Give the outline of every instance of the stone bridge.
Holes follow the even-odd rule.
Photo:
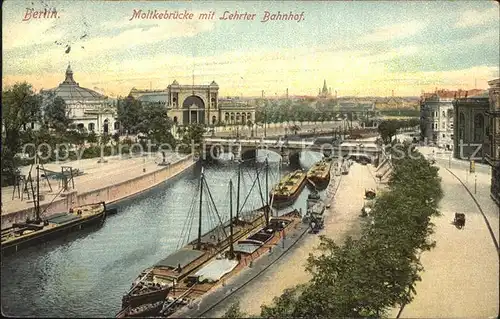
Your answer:
[[[326,156],[339,157],[358,159],[365,159],[366,161],[373,162],[378,159],[381,149],[372,141],[345,140],[345,141],[333,143],[319,143],[314,139],[303,139],[299,141],[295,141],[278,139],[234,139],[212,138],[204,138],[203,147],[205,151],[202,155],[204,159],[219,159],[222,153],[231,153],[235,155],[235,159],[239,159],[246,160],[256,158],[256,154],[257,150],[261,149],[275,152],[281,156],[284,163],[297,163],[301,152],[306,151],[319,152]]]

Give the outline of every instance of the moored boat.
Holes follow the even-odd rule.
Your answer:
[[[310,183],[317,189],[321,190],[325,189],[328,185],[330,181],[330,171],[332,163],[331,159],[323,159],[312,166],[307,173],[307,178]]]
[[[272,206],[276,208],[280,208],[288,206],[292,204],[297,198],[301,192],[305,185],[306,181],[306,174],[301,170],[297,170],[284,176],[278,184],[274,186],[274,187],[270,193],[270,197]]]
[[[122,299],[122,310],[115,316],[120,317],[129,316],[129,312],[143,304],[149,304],[163,300],[169,300],[169,295],[174,295],[182,290],[187,291],[193,275],[203,268],[218,255],[229,247],[236,241],[243,238],[265,223],[269,209],[267,205],[261,208],[243,214],[237,214],[234,219],[231,212],[230,219],[202,235],[201,231],[202,209],[202,199],[204,188],[208,193],[211,201],[211,196],[202,170],[200,181],[200,199],[198,230],[198,237],[181,248],[142,272],[133,284],[131,289]],[[216,216],[211,217],[221,219],[215,208]],[[241,211],[238,203],[237,212]],[[191,229],[191,225],[186,224],[187,228]],[[188,232],[186,237],[190,237]]]
[[[281,240],[285,237],[287,232],[292,232],[301,221],[301,216],[297,209],[283,215],[272,217],[266,225],[264,225],[259,229],[250,233],[242,240],[237,241],[224,252],[213,258],[196,272],[189,276],[189,280],[187,284],[184,282],[177,287],[175,293],[172,289],[161,313],[165,317],[173,316],[177,311],[190,311],[184,306],[189,306],[195,299],[199,298],[216,286],[218,283],[238,274],[245,267],[251,267],[252,263],[262,256]],[[177,317],[192,317],[193,314],[180,313]]]
[[[35,220],[28,220],[24,223],[14,223],[12,226],[1,231],[1,247],[2,255],[5,256],[16,252],[21,249],[25,248],[59,237],[67,233],[80,230],[93,225],[101,225],[104,221],[106,217],[106,206],[104,202],[86,205],[71,208],[69,212],[56,214],[51,216],[44,220],[40,218],[35,218]]]

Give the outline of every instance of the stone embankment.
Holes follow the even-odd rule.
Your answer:
[[[192,167],[195,163],[192,155],[180,157],[172,153],[167,160],[171,164],[166,166],[160,166],[158,158],[144,157],[127,158],[115,157],[108,157],[104,163],[100,163],[95,159],[76,161],[62,164],[80,169],[84,174],[74,178],[74,189],[71,181],[67,191],[62,193],[60,180],[52,179],[40,179],[40,211],[44,217],[61,212],[68,211],[70,207],[104,201],[108,205],[138,194],[156,186]],[[1,224],[2,229],[8,227],[17,222],[24,222],[27,217],[33,218],[34,211],[33,196],[28,197],[28,193],[23,193],[24,183],[19,192],[11,187],[2,188],[2,201]],[[52,164],[46,164],[44,168],[49,171],[61,171],[60,165]],[[27,175],[30,168],[22,168],[22,173]]]

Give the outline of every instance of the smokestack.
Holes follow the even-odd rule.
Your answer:
[[[288,91],[288,87],[286,90],[286,97],[288,100],[289,95]]]
[[[394,90],[392,90],[392,97],[394,97]]]

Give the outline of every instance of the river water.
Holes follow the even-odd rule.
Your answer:
[[[7,316],[48,317],[113,317],[120,309],[122,295],[129,289],[132,282],[143,269],[151,266],[177,249],[189,239],[194,239],[197,235],[199,203],[198,193],[201,163],[179,176],[147,192],[117,204],[118,214],[108,217],[104,225],[96,230],[89,230],[21,251],[2,260],[1,275],[1,299],[2,313]],[[217,210],[224,221],[229,219],[229,178],[233,181],[235,194],[237,181],[237,164],[232,161],[206,165],[204,169],[205,176]],[[250,191],[259,166],[254,163],[243,163],[241,170],[240,204],[249,195],[243,211],[262,206],[262,201],[257,185]],[[267,154],[269,161],[269,190],[278,178],[293,168],[279,166],[279,155],[270,152],[259,151],[258,160],[262,161]],[[301,166],[306,170],[323,155],[305,151],[300,158]],[[294,205],[275,214],[280,214],[295,208],[305,210],[305,203],[309,190],[306,186]],[[190,236],[181,235],[189,215],[194,217]],[[204,233],[215,224],[206,212],[202,219]],[[204,195],[202,211],[215,211],[208,196]],[[263,194],[265,194],[265,171],[259,174]],[[234,212],[236,211],[236,195],[233,196]]]

